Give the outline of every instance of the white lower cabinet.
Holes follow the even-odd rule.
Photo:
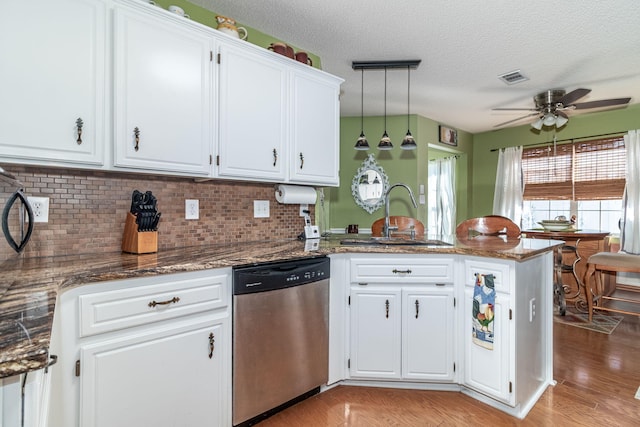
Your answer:
[[[394,258],[389,256],[382,258],[369,257],[351,260],[350,329],[350,347],[349,374],[351,378],[408,380],[450,382],[454,380],[454,319],[455,307],[453,282],[453,258]],[[375,275],[369,274],[372,265],[376,265]],[[355,281],[366,278],[367,282]],[[444,277],[448,282],[440,282]]]
[[[230,268],[101,283],[79,287],[63,293],[59,298],[55,314],[52,338],[52,351],[60,356],[53,372],[49,426],[118,427],[195,425],[226,426],[231,425],[231,344],[230,311],[231,293]]]
[[[401,379],[401,303],[400,288],[392,289],[381,287],[366,289],[351,288],[351,338],[350,377],[386,379]]]
[[[124,426],[167,426],[224,425],[218,417],[224,413],[222,405],[223,399],[224,345],[229,329],[227,318],[218,319],[210,318],[195,322],[185,322],[180,327],[155,330],[80,347],[81,372],[81,425],[101,427]]]
[[[493,349],[487,349],[473,342],[470,318],[473,308],[473,286],[465,286],[464,311],[465,319],[463,337],[465,350],[465,369],[464,381],[465,385],[509,404],[513,404],[514,398],[512,392],[513,384],[511,380],[512,367],[511,358],[511,339],[512,329],[509,317],[510,307],[510,299],[508,294],[497,293],[494,308],[494,338]]]
[[[332,324],[347,324],[347,336],[343,339],[346,357],[343,379],[348,383],[360,384],[385,383],[391,386],[459,391],[519,418],[523,418],[553,381],[553,312],[552,289],[553,260],[552,251],[520,261],[467,255],[442,255],[358,254],[346,259],[336,257],[335,263],[348,286],[344,296],[343,319],[335,312]],[[495,293],[484,290],[495,298],[474,295],[476,275],[492,276]],[[493,343],[479,342],[476,338],[488,331],[493,331]],[[474,333],[473,316],[482,321]],[[490,319],[489,304],[492,312],[493,323],[490,328],[485,320]],[[335,348],[341,348],[340,341],[336,339]]]
[[[403,289],[402,295],[403,302],[402,331],[402,377],[407,379],[452,381],[454,377],[454,331],[454,304],[453,285]]]

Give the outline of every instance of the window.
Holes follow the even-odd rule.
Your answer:
[[[624,138],[619,137],[571,143],[562,145],[530,148],[523,149],[523,172],[525,184],[522,228],[527,229],[536,228],[541,220],[554,218],[561,215],[569,218],[576,215],[577,228],[619,232],[618,223],[621,216],[623,191],[625,185],[626,151],[624,147]]]

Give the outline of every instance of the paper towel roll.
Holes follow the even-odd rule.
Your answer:
[[[282,204],[315,204],[317,196],[315,188],[306,186],[284,185],[285,184],[276,186],[275,197],[278,202]]]

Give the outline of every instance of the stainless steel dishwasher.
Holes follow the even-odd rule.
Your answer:
[[[233,278],[233,426],[251,426],[279,410],[318,392],[320,385],[326,384],[328,376],[328,314],[330,266],[328,257],[315,258],[235,268]]]

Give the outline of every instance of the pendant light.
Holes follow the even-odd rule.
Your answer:
[[[387,133],[386,123],[387,119],[386,114],[386,109],[387,87],[387,69],[385,66],[384,70],[385,74],[384,98],[384,132],[382,137],[377,147],[380,150],[390,150],[394,147]]]
[[[363,126],[363,91],[364,83],[363,85],[364,77],[364,68],[362,68],[361,89],[361,133],[356,143],[354,149],[363,151],[369,149],[369,145],[364,133]]]
[[[400,148],[404,150],[413,150],[417,148],[417,145],[410,131],[410,72],[410,68],[408,65],[407,69],[408,75],[407,106],[407,132],[401,143]]]

